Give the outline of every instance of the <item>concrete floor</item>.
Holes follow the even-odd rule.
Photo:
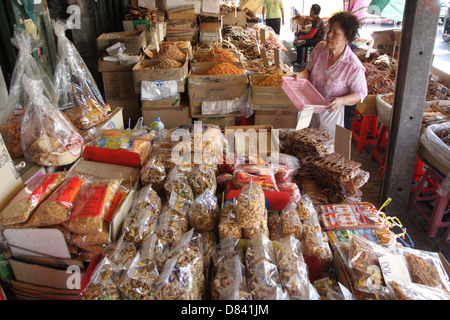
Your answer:
[[[435,238],[428,237],[426,233],[427,223],[423,217],[413,208],[410,211],[403,215],[397,217],[405,228],[407,233],[411,239],[411,241],[406,241],[407,245],[411,245],[415,248],[423,250],[437,252],[437,248],[446,230],[445,228],[440,228]],[[375,159],[370,159],[371,153],[372,155],[373,146],[366,146],[363,152],[361,153],[356,152],[356,144],[353,140],[352,147],[352,160],[359,162],[362,169],[368,171],[370,174],[370,180],[360,189],[363,193],[362,201],[366,201],[372,203],[378,208],[382,205],[385,199],[383,201],[379,201],[379,195],[381,184],[381,179],[376,177],[379,166]],[[432,209],[432,204],[428,202],[423,202],[422,207],[426,212],[431,213]],[[450,250],[444,248],[440,251],[449,262],[450,260]],[[448,211],[444,217],[447,221],[450,221],[450,214]],[[392,230],[396,233],[400,233],[400,228]]]

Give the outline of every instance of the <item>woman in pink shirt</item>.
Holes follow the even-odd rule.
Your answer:
[[[325,41],[317,44],[311,53],[309,63],[304,71],[296,75],[296,78],[308,79],[329,103],[328,108],[321,113],[315,113],[311,121],[310,127],[319,129],[325,132],[329,135],[334,138],[336,125],[344,126],[344,122],[345,106],[353,105],[364,100],[367,95],[367,84],[365,76],[365,69],[361,62],[348,45],[355,40],[360,25],[356,17],[352,14],[348,12],[341,12],[334,15],[330,18],[328,23],[329,27]]]

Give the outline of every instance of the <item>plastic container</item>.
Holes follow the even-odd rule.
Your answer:
[[[282,89],[286,94],[298,110],[301,111],[307,107],[314,106],[314,113],[320,113],[325,110],[328,106],[328,102],[307,79],[302,79],[296,80],[292,77],[283,77]]]
[[[387,94],[383,95],[378,95],[376,96],[376,100],[377,112],[379,121],[385,125],[385,126],[389,127],[391,118],[392,106],[392,105],[383,100],[383,97],[388,96],[394,94]]]
[[[150,129],[153,130],[159,130],[164,129],[164,125],[161,120],[160,117],[156,117],[154,122],[152,122],[151,127]]]

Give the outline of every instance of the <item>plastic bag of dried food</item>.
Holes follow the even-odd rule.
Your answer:
[[[74,174],[68,176],[62,184],[42,203],[31,217],[27,223],[27,226],[41,227],[60,224],[70,219],[71,212],[81,190],[83,185],[88,180],[81,175]]]
[[[91,276],[87,285],[82,291],[80,295],[82,300],[121,300],[122,298],[120,292],[118,288],[118,284],[114,278],[112,271],[113,267],[111,263],[105,256],[99,263],[96,267]]]
[[[78,246],[82,245],[93,246],[98,246],[109,245],[112,241],[117,240],[113,236],[113,231],[111,227],[111,222],[118,211],[124,200],[130,191],[130,187],[127,183],[123,183],[116,192],[112,201],[104,218],[102,230],[98,233],[86,234],[82,234],[72,233],[71,237],[71,241]]]
[[[268,213],[266,209],[264,211],[264,215],[261,222],[259,226],[255,228],[242,228],[242,235],[243,239],[254,239],[252,238],[263,236],[269,238],[270,235],[267,221],[268,219]]]
[[[211,283],[211,298],[214,300],[252,300],[252,295],[248,292],[245,276],[245,267],[242,263],[239,256],[236,255],[230,258],[222,260],[220,264],[218,265],[217,270]]]
[[[317,232],[319,233],[314,233],[303,238],[302,246],[303,250],[303,254],[306,256],[314,256],[319,258],[322,260],[332,260],[332,254],[331,249],[329,245],[327,235],[321,232]]]
[[[84,143],[81,136],[73,125],[55,105],[43,95],[43,84],[41,80],[33,80],[24,75],[22,78],[23,82],[23,86],[29,97],[21,128],[22,140],[22,148],[26,159],[41,166],[61,166],[71,164],[79,158]]]
[[[217,272],[220,266],[224,260],[231,259],[236,256],[239,257],[240,262],[244,265],[244,248],[239,245],[240,240],[230,237],[226,237],[228,238],[221,239],[213,251],[211,256],[213,272]]]
[[[301,193],[299,188],[297,184],[293,182],[288,182],[284,183],[277,183],[277,185],[279,192],[284,192],[289,194],[290,200],[291,201],[297,202],[301,200]]]
[[[125,218],[122,227],[124,236],[128,241],[132,241],[138,246],[150,236],[155,229],[157,218],[161,212],[162,207],[160,198],[156,192],[152,188],[150,184],[137,192],[135,199],[133,201],[131,210]]]
[[[22,122],[29,96],[23,85],[22,79],[25,75],[28,79],[42,80],[42,94],[52,103],[56,103],[56,91],[52,82],[45,71],[31,54],[40,47],[42,43],[35,41],[30,33],[25,29],[15,26],[14,29],[14,36],[11,40],[13,46],[17,48],[18,52],[10,84],[8,100],[7,104],[0,106],[0,131],[12,159],[23,157],[21,129],[22,127]]]
[[[204,280],[203,271],[203,256],[201,250],[201,236],[193,233],[193,228],[190,231],[184,234],[182,238],[171,251],[158,280],[156,287],[155,295],[158,300],[196,300],[201,298],[201,281]]]
[[[194,194],[190,186],[189,181],[185,173],[180,170],[175,166],[169,173],[167,177],[164,185],[167,195],[169,195],[173,192],[177,193],[179,196],[192,202],[194,199]]]
[[[242,239],[242,229],[238,225],[236,219],[236,215],[235,211],[236,209],[236,205],[235,201],[228,201],[225,205],[220,214],[219,219],[219,223],[218,227],[219,237],[221,240],[226,238],[231,237],[235,239]]]
[[[217,188],[217,184],[215,172],[215,167],[211,165],[207,164],[202,164],[191,172],[189,176],[190,185],[196,197],[203,193],[207,190],[211,191],[212,194],[215,194]]]
[[[245,254],[245,264],[247,269],[249,269],[256,264],[262,260],[266,260],[271,263],[276,264],[276,253],[274,249],[273,244],[269,239],[269,238],[263,235],[254,238],[250,240],[247,248]]]
[[[262,260],[257,263],[253,265],[247,269],[247,286],[252,295],[252,300],[288,300],[289,298],[288,294],[282,287],[277,267],[276,265],[267,260]]]
[[[318,215],[314,208],[313,209],[312,214],[308,216],[309,217],[302,221],[303,228],[302,229],[302,239],[305,239],[315,234],[322,232],[322,229],[320,224]]]
[[[317,213],[314,207],[314,205],[310,197],[306,194],[301,196],[303,197],[297,202],[297,209],[300,220],[303,221],[307,219],[311,216],[313,215],[317,216]]]
[[[287,291],[291,300],[309,300],[310,296],[309,287],[309,278],[308,267],[303,258],[302,250],[300,241],[292,236],[282,238],[279,242],[280,246],[277,253],[278,259],[278,266],[282,285]]]
[[[94,234],[103,231],[105,217],[114,198],[117,191],[122,183],[122,179],[111,179],[93,178],[90,182],[85,184],[80,192],[78,199],[75,204],[71,214],[70,220],[64,223],[64,224],[71,232],[81,234]]]
[[[132,262],[119,286],[121,292],[124,299],[131,300],[155,300],[154,292],[155,290],[155,285],[159,277],[159,274],[155,260],[155,253],[154,249],[155,245],[155,233],[145,241]]]
[[[260,226],[263,220],[265,211],[265,196],[263,191],[260,185],[252,182],[247,185],[243,187],[237,201],[236,210],[236,219],[240,227],[245,228],[256,228]]]
[[[379,257],[389,255],[390,253],[389,249],[376,244],[358,235],[350,234],[349,237],[349,248],[348,265],[351,271],[350,274],[356,289],[363,292],[377,294],[385,290],[386,285],[382,274],[378,259]]]
[[[12,199],[0,213],[0,226],[5,227],[25,223],[41,204],[63,183],[68,173],[60,172],[51,173],[40,176],[33,179]]]
[[[57,38],[58,53],[59,58],[54,77],[55,85],[57,92],[59,109],[65,113],[78,129],[88,129],[107,119],[109,106],[104,101],[95,81],[81,56],[71,41],[66,37],[65,32],[67,27],[65,22],[61,20],[53,22],[54,31]]]
[[[126,240],[123,235],[116,241],[111,243],[106,247],[105,252],[105,256],[110,262],[112,267],[111,272],[115,283],[119,284],[121,279],[123,275],[128,269],[137,253],[137,249],[135,245],[131,242]]]
[[[267,221],[269,232],[269,239],[273,241],[277,241],[282,238],[281,221],[281,219],[278,211],[270,211],[272,212],[268,212],[268,221]]]
[[[416,283],[400,281],[389,281],[387,285],[390,294],[393,299],[398,300],[450,300],[450,295],[448,291],[438,288],[420,284]]]
[[[219,214],[217,199],[215,195],[208,190],[196,198],[193,203],[190,207],[189,212],[189,218],[190,226],[195,229],[196,232],[209,232],[216,231]]]
[[[428,286],[445,290],[450,292],[450,283],[449,278],[445,270],[438,253],[405,247],[399,247],[398,250],[405,258],[411,279],[412,282]]]
[[[158,160],[156,156],[152,156],[144,165],[141,170],[140,179],[141,183],[144,187],[150,185],[156,192],[161,193],[164,189],[164,184],[166,177],[166,169],[164,164],[162,161]]]
[[[215,232],[203,232],[205,233],[201,233],[202,240],[202,244],[203,248],[202,249],[205,259],[209,259],[210,256],[213,251],[217,245],[217,237]]]
[[[244,166],[239,166],[239,169],[236,169],[233,174],[233,182],[236,187],[242,188],[250,183],[259,184],[263,190],[270,191],[279,191],[277,185],[274,174],[273,168],[267,166],[251,165]]]
[[[171,248],[176,241],[182,238],[183,234],[187,232],[188,224],[188,219],[180,214],[169,206],[165,206],[162,211],[161,215],[158,217],[157,222],[155,229],[155,232],[157,236],[157,241],[164,245],[167,248]]]
[[[290,202],[281,212],[281,217],[280,215],[281,222],[282,236],[287,237],[291,235],[300,240],[302,233],[302,224],[297,211],[297,204],[294,202]]]

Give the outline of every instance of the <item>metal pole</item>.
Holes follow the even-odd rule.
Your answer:
[[[402,35],[395,94],[388,139],[388,145],[386,153],[386,169],[381,186],[379,203],[383,203],[388,198],[392,198],[391,204],[385,208],[386,214],[405,215],[408,204],[419,140],[427,89],[428,86],[440,7],[440,1],[430,1],[408,0],[405,5],[402,29]]]

